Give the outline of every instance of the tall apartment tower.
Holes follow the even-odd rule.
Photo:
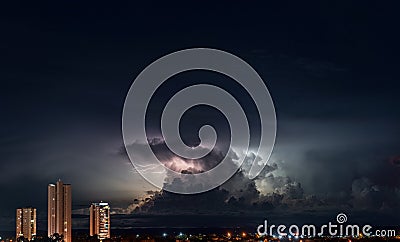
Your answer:
[[[55,184],[49,184],[48,187],[48,236],[50,237],[57,233],[63,236],[65,242],[72,242],[72,221],[71,217],[72,209],[72,201],[71,184],[65,184],[60,180]]]
[[[20,208],[16,210],[16,238],[18,238],[22,236],[30,241],[36,234],[36,208]]]
[[[90,207],[90,236],[92,236],[97,235],[98,239],[102,240],[105,239],[110,238],[110,207],[108,203],[101,202],[99,203],[92,203]]]

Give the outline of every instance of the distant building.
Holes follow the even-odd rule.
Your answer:
[[[110,207],[108,203],[101,202],[99,203],[92,203],[90,207],[90,236],[94,236],[97,235],[99,240],[110,238]]]
[[[48,236],[51,237],[56,233],[63,237],[65,242],[72,242],[72,221],[71,217],[72,209],[72,193],[70,184],[65,184],[60,180],[55,184],[49,184],[48,187]]]
[[[33,237],[36,236],[36,208],[18,208],[16,211],[16,238],[23,237],[31,241]]]

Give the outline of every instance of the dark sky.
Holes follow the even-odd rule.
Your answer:
[[[38,208],[41,219],[46,216],[46,186],[60,178],[73,186],[74,212],[85,214],[90,201],[108,200],[125,223],[139,214],[214,214],[220,212],[234,216],[239,212],[246,215],[284,212],[284,219],[308,215],[334,217],[340,211],[365,215],[358,218],[367,223],[370,218],[379,216],[384,224],[399,224],[399,219],[392,216],[400,211],[400,117],[399,30],[398,3],[389,1],[383,3],[362,1],[324,2],[284,2],[269,4],[263,2],[201,1],[180,3],[144,1],[127,3],[63,1],[0,3],[0,73],[1,77],[0,100],[0,225],[8,225],[17,207],[33,205]],[[157,190],[137,174],[122,150],[121,117],[125,97],[135,77],[149,64],[165,54],[192,47],[208,47],[228,51],[247,61],[263,77],[275,104],[278,125],[276,145],[268,166],[258,179],[250,180],[240,173],[221,187],[201,195],[185,196],[171,194],[153,195]],[[212,83],[218,80],[236,95],[252,116],[254,112],[251,102],[223,77],[194,72],[175,77],[159,93],[159,98],[152,110],[157,113],[168,96],[186,79],[188,85],[202,81]],[[189,143],[197,141],[196,130],[202,120],[214,119],[218,125],[224,125],[224,120],[218,112],[193,110],[192,117],[188,114],[183,134]],[[256,120],[251,122],[255,133],[258,129]],[[44,229],[46,221],[42,220],[39,225]],[[76,221],[75,227],[84,226]]]

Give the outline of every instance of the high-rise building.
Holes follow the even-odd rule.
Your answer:
[[[71,234],[72,230],[72,222],[71,215],[72,203],[71,184],[65,184],[60,180],[55,184],[49,184],[48,187],[48,236],[51,237],[56,233],[63,237],[65,242],[71,242],[72,240]]]
[[[92,203],[90,207],[90,236],[94,236],[97,235],[98,239],[102,240],[105,239],[110,238],[110,208],[109,204],[104,202],[99,202],[101,203]]]
[[[16,211],[16,238],[23,237],[29,240],[33,240],[32,239],[36,234],[36,208],[18,208]]]

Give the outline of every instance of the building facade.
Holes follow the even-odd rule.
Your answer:
[[[48,236],[51,237],[56,233],[62,236],[65,242],[72,242],[72,221],[71,217],[72,209],[72,193],[70,184],[65,184],[60,180],[55,184],[49,184],[48,187]]]
[[[33,237],[36,236],[36,208],[20,208],[16,210],[16,238],[23,237],[31,241]]]
[[[108,203],[101,202],[99,203],[92,203],[90,207],[90,236],[97,236],[99,240],[110,238],[110,207]]]

